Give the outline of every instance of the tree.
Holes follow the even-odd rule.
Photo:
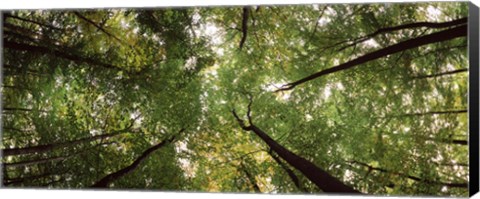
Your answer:
[[[466,24],[468,20],[468,5],[463,2],[432,2],[391,4],[323,4],[278,6],[272,5],[225,7],[202,7],[135,9],[67,10],[16,10],[3,13],[3,80],[1,89],[2,101],[2,175],[4,186],[12,187],[84,188],[94,186],[100,188],[181,191],[276,193],[354,193],[392,195],[429,195],[464,197],[468,190],[465,186],[468,181],[467,102],[468,78]],[[184,129],[184,133],[177,135],[178,129]]]

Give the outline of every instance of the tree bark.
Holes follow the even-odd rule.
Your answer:
[[[300,181],[293,171],[294,170],[292,170],[280,160],[280,158],[271,151],[269,151],[270,156],[275,160],[276,163],[280,165],[283,170],[287,173],[289,177],[292,181],[297,189],[303,192],[308,193],[305,189],[301,187],[300,182]]]
[[[438,23],[432,22],[418,22],[400,25],[398,26],[383,28],[381,28],[374,32],[359,38],[353,40],[352,43],[345,46],[339,49],[339,51],[357,44],[361,42],[365,41],[373,37],[382,33],[391,32],[405,29],[422,28],[420,27],[433,28],[445,28],[468,23],[467,22],[467,18],[465,17],[466,18],[462,18],[451,21]]]
[[[292,166],[297,169],[322,190],[328,193],[349,193],[362,194],[358,191],[349,186],[345,185],[344,183],[332,176],[322,169],[316,166],[309,161],[295,154],[284,147],[271,138],[264,132],[254,124],[250,123],[250,126],[245,126],[244,122],[237,116],[234,110],[232,112],[235,117],[242,128],[247,131],[252,131],[258,136],[274,151],[283,159]]]
[[[258,186],[254,176],[252,176],[250,172],[249,173],[245,166],[244,166],[242,162],[241,164],[241,168],[242,172],[246,175],[253,189],[256,193],[261,193],[259,186]]]
[[[7,13],[3,13],[4,17],[7,18],[12,18],[26,22],[37,24],[37,25],[52,29],[57,30],[65,30],[65,29],[53,26],[53,25],[43,23],[29,19],[24,18]]]
[[[243,8],[242,23],[242,37],[239,46],[240,50],[241,50],[246,40],[248,31],[248,18],[250,10],[250,8],[246,6]]]
[[[457,73],[466,72],[468,71],[468,68],[464,68],[462,69],[458,69],[456,70],[443,72],[435,74],[427,75],[422,75],[414,77],[412,78],[417,79],[421,79],[437,77],[448,75],[457,74]]]
[[[126,167],[113,173],[109,174],[98,181],[91,186],[93,188],[107,188],[110,183],[118,179],[132,171],[140,165],[140,163],[144,161],[150,154],[159,149],[165,145],[174,141],[175,137],[174,135],[172,138],[163,141],[158,144],[153,146],[149,148],[140,155],[133,163]],[[182,129],[179,133],[183,132],[186,129]]]
[[[129,132],[130,128],[130,127],[124,129],[116,131],[112,133],[93,136],[76,140],[59,143],[41,145],[29,147],[21,148],[11,148],[3,149],[3,156],[6,157],[6,156],[19,155],[34,153],[41,153],[53,150],[67,147],[82,143],[106,138],[111,137],[128,132]]]
[[[389,173],[408,178],[409,179],[416,181],[421,182],[443,186],[461,188],[468,188],[468,183],[457,183],[441,182],[433,181],[425,179],[422,179],[418,177],[402,173],[388,170],[386,169],[375,167],[372,166],[365,163],[360,162],[356,161],[348,161],[348,163],[354,163],[368,168],[372,170],[378,171],[386,173]]]
[[[453,114],[457,114],[466,113],[469,111],[465,109],[461,110],[457,110],[439,111],[431,111],[420,113],[414,113],[404,114],[396,116],[395,117],[413,116],[418,116],[435,115]]]
[[[93,21],[84,16],[78,12],[76,11],[72,12],[78,17],[83,20],[92,25],[102,32],[109,36],[113,38],[122,44],[124,44],[124,42],[120,39],[114,35],[110,33]]]
[[[58,57],[66,59],[74,62],[81,63],[85,63],[105,67],[103,68],[114,69],[122,69],[121,67],[106,63],[101,62],[97,60],[89,59],[91,58],[85,58],[80,56],[74,55],[66,51],[62,51],[49,48],[41,46],[37,46],[26,44],[19,43],[11,41],[4,41],[4,47],[7,48],[15,50],[24,51],[29,51],[35,53],[45,54],[49,54],[55,57]]]
[[[58,161],[62,161],[73,156],[90,151],[92,149],[89,149],[82,151],[70,154],[71,155],[68,155],[53,157],[38,159],[22,161],[10,163],[4,163],[3,166],[6,167],[21,167],[44,163],[49,162]],[[115,142],[110,142],[108,143],[101,143],[94,146],[92,147],[95,148],[98,146],[114,143]]]
[[[349,69],[361,64],[383,57],[392,54],[410,49],[429,44],[434,43],[450,40],[459,37],[463,37],[467,35],[467,25],[462,25],[457,27],[445,30],[405,41],[398,43],[393,45],[367,54],[342,64],[323,70],[301,79],[284,85],[279,89],[275,92],[290,90],[301,84],[332,73]]]

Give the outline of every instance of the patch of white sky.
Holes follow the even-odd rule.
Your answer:
[[[185,171],[184,174],[187,178],[195,177],[197,169],[197,167],[187,158],[178,158],[177,160],[181,168]],[[175,143],[175,150],[177,154],[186,153],[191,153],[191,152],[187,147],[188,138],[187,140],[176,142]]]

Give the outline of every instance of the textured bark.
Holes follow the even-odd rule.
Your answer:
[[[4,17],[7,18],[11,18],[19,20],[26,22],[33,23],[41,26],[44,27],[57,30],[65,30],[65,29],[53,26],[53,25],[48,24],[36,21],[29,19],[24,18],[14,15],[7,13],[3,13]]]
[[[275,160],[276,163],[280,165],[283,170],[287,173],[289,177],[292,181],[297,189],[303,192],[308,193],[305,189],[301,187],[299,178],[298,178],[292,170],[280,160],[280,158],[271,151],[269,151],[270,156]]]
[[[102,32],[109,36],[110,37],[114,38],[114,39],[123,44],[124,42],[120,39],[114,35],[110,33],[93,21],[84,16],[78,12],[74,11],[73,13],[78,17],[83,20],[92,25]]]
[[[449,75],[451,75],[463,72],[467,72],[469,70],[466,68],[462,68],[464,69],[459,69],[451,71],[448,71],[440,73],[428,75],[424,75],[413,77],[415,79],[421,79],[437,77]]]
[[[4,163],[3,166],[6,167],[21,167],[33,165],[38,164],[47,163],[45,162],[61,161],[79,154],[85,153],[91,151],[91,149],[86,149],[88,150],[85,150],[68,155],[53,157],[45,158],[30,160],[16,162],[10,163]],[[94,148],[104,145],[113,143],[115,142],[110,142],[106,143],[101,143],[94,146],[92,147]]]
[[[248,18],[250,10],[250,8],[246,6],[243,8],[242,23],[242,37],[239,46],[240,50],[243,47],[247,37],[248,29]]]
[[[349,69],[362,64],[385,56],[399,52],[414,48],[425,45],[449,40],[459,37],[463,37],[467,36],[467,25],[462,25],[457,27],[449,29],[423,36],[398,43],[393,45],[367,54],[347,62],[318,72],[301,79],[284,85],[279,89],[275,92],[281,91],[290,90],[301,84],[329,74]]]
[[[51,175],[53,175],[56,173],[43,173],[43,174],[29,176],[25,177],[15,178],[8,179],[10,178],[4,178],[3,181],[3,185],[6,186],[13,184],[16,184],[28,181],[30,181],[42,178],[47,177]]]
[[[461,188],[468,188],[468,183],[457,183],[443,182],[433,181],[425,179],[422,179],[418,177],[402,173],[385,169],[383,168],[374,167],[365,163],[360,162],[356,161],[348,161],[348,163],[361,165],[362,166],[366,167],[371,170],[378,171],[386,173],[388,173],[400,176],[405,177],[412,180],[419,182],[423,182],[429,184],[433,184],[443,186]]]
[[[418,22],[406,24],[401,25],[392,27],[381,28],[374,32],[364,36],[356,39],[350,44],[343,47],[339,49],[339,51],[365,41],[378,35],[383,33],[396,31],[405,29],[422,28],[420,27],[431,28],[445,28],[468,23],[467,22],[467,18],[465,17],[466,18],[462,18],[451,21],[438,23],[432,22]]]
[[[22,51],[27,51],[35,53],[44,54],[48,54],[57,57],[65,59],[78,63],[85,63],[105,67],[103,68],[116,69],[121,69],[121,67],[115,66],[111,64],[101,62],[97,60],[92,59],[83,57],[81,56],[75,55],[66,51],[62,51],[45,47],[41,46],[36,46],[28,44],[19,43],[11,41],[4,41],[4,47],[10,49]]]
[[[103,139],[125,133],[129,132],[130,128],[129,126],[128,128],[116,131],[112,133],[93,136],[76,140],[59,143],[40,145],[22,148],[11,148],[3,149],[3,156],[21,155],[26,154],[37,153],[41,153],[57,149],[64,148],[78,144],[91,141]]]
[[[140,164],[142,162],[152,153],[157,150],[169,143],[173,142],[175,138],[175,135],[171,138],[163,141],[158,144],[151,147],[144,151],[133,163],[126,167],[113,173],[109,174],[98,181],[91,186],[93,188],[107,188],[110,183],[118,179],[132,171],[137,168]],[[184,131],[184,129],[183,128],[180,132],[180,133]]]
[[[330,193],[347,193],[362,194],[358,191],[349,186],[345,185],[344,183],[332,176],[322,169],[318,167],[309,161],[295,154],[284,147],[271,138],[263,131],[252,123],[248,126],[245,125],[243,121],[236,115],[235,111],[232,111],[233,114],[242,128],[247,131],[252,131],[258,136],[276,153],[283,159],[292,166],[298,170],[303,174],[310,180],[319,188],[325,192]],[[248,114],[248,115],[250,119],[250,115]]]
[[[396,116],[395,117],[413,116],[419,116],[434,115],[438,115],[453,114],[457,114],[466,113],[469,111],[465,109],[462,110],[457,110],[439,111],[431,111],[419,113],[416,113],[404,114]]]
[[[254,176],[252,176],[252,175],[243,164],[242,162],[241,164],[241,168],[242,172],[246,175],[253,189],[256,193],[261,193],[259,186],[258,186]]]

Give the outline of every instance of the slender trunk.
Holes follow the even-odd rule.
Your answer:
[[[301,84],[326,75],[336,72],[344,70],[349,69],[356,66],[379,58],[392,54],[410,49],[429,44],[434,43],[450,40],[459,37],[463,37],[467,35],[467,25],[462,25],[457,27],[438,32],[401,42],[393,45],[367,54],[347,62],[318,72],[296,81],[283,85],[282,88],[276,91],[281,91],[290,90]]]
[[[38,159],[32,160],[22,161],[11,163],[4,163],[3,166],[6,167],[20,167],[27,166],[44,163],[48,162],[59,161],[63,160],[67,158],[67,156],[60,156],[58,157],[54,157]]]
[[[101,62],[97,60],[92,59],[79,56],[70,53],[65,50],[63,51],[53,49],[45,47],[19,43],[11,41],[4,41],[4,47],[10,49],[18,50],[23,51],[29,51],[35,53],[45,54],[49,54],[55,57],[63,58],[74,62],[84,63],[96,65],[111,69],[121,69],[121,67],[116,66],[106,63]]]
[[[465,109],[461,110],[457,110],[441,111],[431,111],[420,113],[413,113],[405,114],[394,116],[395,117],[413,116],[418,116],[435,115],[453,114],[457,114],[466,113],[469,111]]]
[[[34,110],[26,108],[10,107],[3,107],[3,110],[6,111],[20,111],[29,112]]]
[[[174,135],[173,137],[167,140],[165,140],[143,152],[133,163],[126,167],[113,173],[109,174],[98,181],[91,186],[91,187],[96,188],[107,188],[110,183],[118,179],[132,171],[139,166],[141,162],[147,158],[150,154],[159,149],[168,143],[170,143],[174,141],[175,137]],[[183,128],[180,132],[184,132]]]
[[[283,170],[287,173],[289,177],[292,181],[297,189],[303,192],[308,193],[305,189],[301,187],[299,178],[298,178],[292,170],[280,160],[280,158],[271,151],[269,151],[270,156],[274,159],[277,164],[280,165]]]
[[[467,22],[467,18],[465,17],[466,18],[462,18],[451,21],[438,23],[432,22],[418,22],[400,25],[398,26],[383,28],[381,28],[374,32],[359,38],[355,39],[354,39],[352,43],[343,47],[339,49],[339,51],[357,44],[365,41],[378,35],[382,33],[391,32],[405,29],[422,28],[420,27],[433,28],[445,28],[462,24],[466,24]]]
[[[45,158],[39,159],[22,161],[11,163],[4,163],[3,166],[8,167],[21,167],[33,165],[38,164],[47,163],[45,162],[61,161],[79,154],[85,153],[91,150],[92,149],[88,149],[79,152],[73,153],[69,155],[54,157]],[[101,143],[94,146],[92,147],[94,148],[104,145],[113,143],[115,142],[110,142],[106,143]]]
[[[372,166],[365,163],[360,162],[356,161],[348,161],[348,163],[354,163],[368,168],[372,170],[388,173],[404,177],[418,182],[422,182],[430,184],[434,184],[444,186],[451,187],[464,188],[468,188],[468,183],[453,183],[443,182],[433,181],[425,179],[422,179],[418,177],[402,173],[388,170],[386,169],[375,167]]]
[[[41,178],[46,177],[50,175],[53,175],[53,173],[45,173],[37,175],[36,175],[24,177],[18,178],[10,178],[12,179],[4,178],[3,181],[3,185],[6,186],[13,184],[16,184],[21,183],[27,181],[35,180]]]
[[[242,23],[242,37],[239,46],[240,50],[241,50],[246,40],[248,31],[248,18],[250,10],[250,8],[246,6],[243,8]]]
[[[309,161],[295,154],[284,147],[271,138],[264,132],[259,128],[251,123],[250,122],[250,126],[245,126],[242,120],[236,115],[235,111],[231,111],[239,123],[242,128],[247,131],[252,131],[258,136],[276,153],[283,159],[292,166],[297,169],[302,173],[322,190],[328,193],[354,193],[358,194],[362,193],[358,191],[349,186],[345,185],[344,183],[332,176],[322,169],[316,166]]]
[[[464,145],[468,145],[468,141],[467,140],[451,139],[439,139],[435,138],[425,137],[425,141],[426,140],[432,141],[445,143],[450,144]]]
[[[41,153],[53,150],[67,147],[86,142],[103,139],[111,137],[128,132],[129,132],[130,128],[129,126],[128,128],[113,132],[113,133],[106,134],[89,137],[76,140],[59,143],[50,144],[34,146],[22,148],[11,148],[3,149],[3,156],[6,157],[6,156],[19,155],[34,153]]]
[[[65,29],[53,26],[54,25],[47,24],[40,22],[29,19],[24,18],[7,13],[3,13],[3,15],[7,18],[12,18],[26,22],[33,23],[38,25],[44,27],[57,30],[65,30]]]
[[[102,32],[109,36],[110,37],[114,38],[114,39],[123,44],[124,42],[120,39],[114,35],[110,33],[93,21],[84,16],[78,12],[74,11],[74,14],[81,19],[92,25]]]
[[[413,77],[415,79],[421,79],[437,77],[448,75],[451,75],[463,72],[467,72],[468,70],[468,68],[462,68],[464,69],[459,69],[451,71],[448,71],[440,73],[428,75],[424,75]]]
[[[258,186],[254,176],[251,175],[243,164],[242,162],[241,164],[241,168],[242,172],[246,175],[253,189],[256,193],[261,193],[259,186]]]

